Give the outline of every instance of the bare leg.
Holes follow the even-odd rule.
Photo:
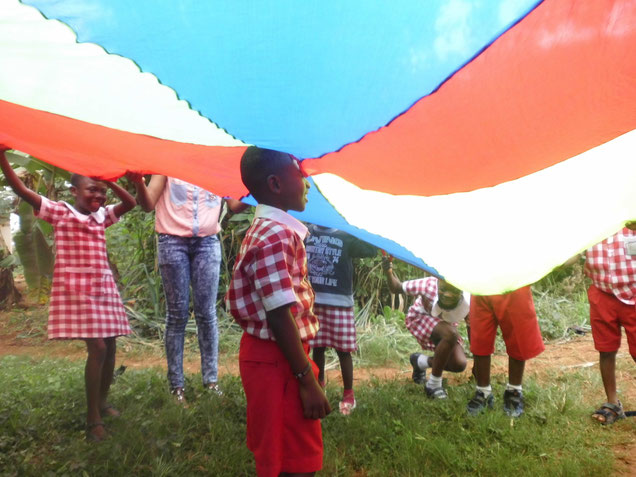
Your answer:
[[[480,356],[474,355],[474,365],[476,381],[477,386],[484,387],[490,385],[490,374],[491,356]]]
[[[462,372],[466,367],[467,361],[463,349],[457,341],[458,337],[456,330],[453,326],[445,322],[440,322],[435,326],[431,335],[431,339],[436,345],[434,355],[432,359],[431,368],[432,375],[440,377],[444,370],[452,372]]]
[[[525,366],[525,361],[522,361],[509,357],[509,383],[512,385],[521,385],[523,378]]]
[[[115,364],[116,348],[116,340],[116,337],[106,338],[104,340],[106,347],[106,354],[103,366],[100,387],[100,413],[110,416],[119,416],[120,412],[109,406],[107,399],[111,383],[112,383]]]
[[[350,352],[344,352],[336,350],[337,354],[338,354],[341,370],[343,381],[344,391],[353,389],[353,366],[352,357]]]
[[[99,338],[85,339],[88,355],[85,368],[85,383],[87,402],[87,425],[90,433],[95,439],[100,440],[106,436],[105,430],[103,426],[90,426],[101,421],[100,408],[100,393],[102,378],[102,372],[106,356],[106,345],[103,339]]]
[[[312,354],[312,358],[314,362],[315,362],[319,369],[319,374],[318,378],[319,382],[325,382],[325,347],[319,347],[313,349]]]
[[[615,364],[616,352],[599,352],[600,358],[599,362],[601,375],[608,403],[617,404],[618,402],[616,387],[615,368]]]

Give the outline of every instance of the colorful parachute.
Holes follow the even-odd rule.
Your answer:
[[[636,217],[636,1],[504,0],[481,2],[458,0],[388,2],[363,0],[307,2],[280,0],[257,2],[118,0],[0,0],[0,142],[67,169],[112,179],[130,170],[175,176],[227,196],[240,197],[246,194],[238,173],[238,161],[247,144],[288,151],[300,158],[314,185],[303,220],[344,229],[475,294],[499,293],[534,281],[571,256],[619,229],[625,221]]]

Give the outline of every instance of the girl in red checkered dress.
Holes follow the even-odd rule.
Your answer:
[[[4,154],[5,149],[0,144],[0,165],[7,181],[17,195],[33,206],[36,216],[54,225],[56,256],[49,311],[48,330],[48,339],[82,339],[86,342],[88,355],[85,370],[85,380],[87,400],[87,439],[99,441],[107,437],[102,418],[106,416],[116,416],[120,413],[108,404],[107,397],[114,370],[116,346],[116,337],[131,333],[123,305],[108,264],[104,231],[122,215],[136,205],[135,199],[124,189],[113,183],[100,181],[74,174],[71,179],[71,192],[75,199],[75,205],[52,201],[28,189],[13,171]],[[103,208],[108,187],[121,199],[121,203]]]
[[[320,326],[317,334],[310,342],[313,352],[312,356],[319,369],[319,380],[324,387],[325,375],[325,349],[329,347],[335,349],[339,359],[344,388],[343,397],[338,408],[343,415],[348,415],[356,406],[353,389],[353,365],[351,353],[357,349],[356,330],[354,319],[353,280],[353,258],[373,257],[377,252],[376,248],[340,230],[313,225],[308,225],[310,235],[306,239],[309,273],[309,278],[315,293],[314,311],[319,320]]]

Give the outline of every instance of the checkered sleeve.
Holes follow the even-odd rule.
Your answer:
[[[294,249],[289,236],[278,234],[278,239],[266,244],[258,250],[253,266],[254,285],[266,311],[297,302],[292,275],[293,265],[296,258]]]
[[[41,205],[39,211],[34,209],[34,213],[36,217],[52,224],[52,225],[56,225],[60,219],[67,215],[68,210],[62,203],[53,201],[41,195]]]
[[[405,293],[410,296],[420,296],[432,302],[435,300],[437,293],[437,279],[434,277],[429,277],[425,278],[417,279],[403,282],[402,287]]]
[[[114,210],[116,206],[114,205],[110,205],[105,208],[105,218],[104,227],[108,227],[118,222],[120,220],[119,219],[115,214]]]

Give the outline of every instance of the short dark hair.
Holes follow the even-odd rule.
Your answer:
[[[71,185],[75,187],[79,187],[82,182],[88,177],[83,175],[82,175],[74,173],[71,176],[70,181]]]
[[[251,146],[246,149],[242,156],[240,165],[241,177],[242,181],[245,186],[259,203],[263,195],[267,193],[267,179],[270,175],[278,173],[281,167],[285,166],[293,157],[286,153],[274,150],[262,148],[255,146]]]

